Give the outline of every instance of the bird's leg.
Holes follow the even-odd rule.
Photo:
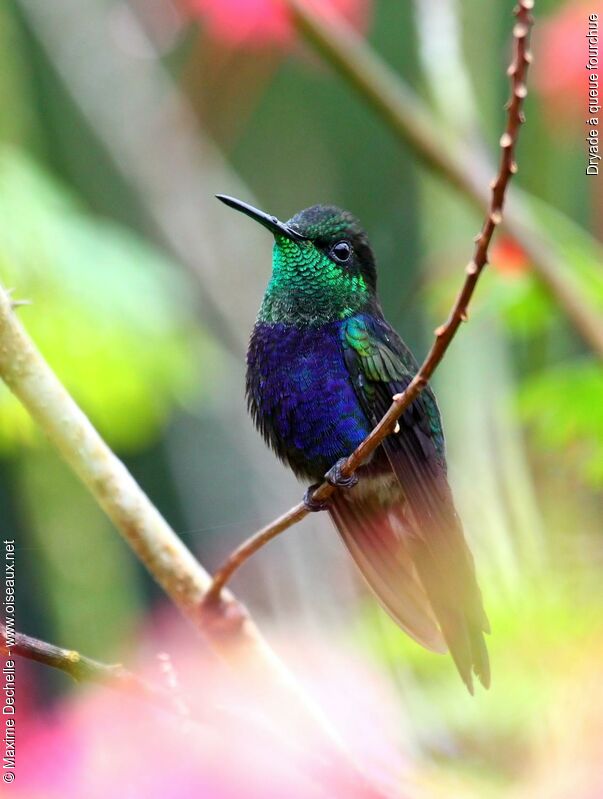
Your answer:
[[[326,472],[324,477],[327,482],[337,488],[346,489],[353,488],[358,482],[358,478],[355,473],[349,476],[342,475],[343,468],[347,461],[347,458],[341,458]],[[306,509],[311,512],[318,512],[326,510],[329,505],[329,500],[322,501],[313,499],[313,495],[316,490],[321,484],[317,483],[310,486],[304,494],[303,503]]]
[[[326,510],[329,504],[329,500],[322,501],[313,499],[314,492],[320,487],[321,483],[314,483],[307,488],[303,497],[303,504],[307,511],[312,512],[320,512]]]
[[[325,480],[336,488],[347,489],[353,488],[358,482],[358,477],[356,473],[354,473],[348,476],[344,476],[342,472],[343,468],[347,462],[348,458],[341,458],[325,474]]]

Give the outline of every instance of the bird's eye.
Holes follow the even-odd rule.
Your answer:
[[[336,261],[340,263],[345,263],[350,259],[352,251],[351,246],[348,241],[342,240],[333,245],[330,251],[330,256]]]

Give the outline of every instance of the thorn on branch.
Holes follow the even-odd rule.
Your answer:
[[[6,289],[6,293],[9,297],[9,303],[12,310],[14,310],[20,307],[27,306],[31,305],[33,303],[27,299],[17,300],[12,298],[12,295],[15,290],[14,288],[9,288],[11,289]]]

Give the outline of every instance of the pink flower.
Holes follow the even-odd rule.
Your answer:
[[[82,687],[49,713],[36,712],[35,716],[20,720],[19,767],[13,790],[14,799],[78,797],[93,799],[125,795],[131,799],[163,799],[191,797],[198,799],[295,799],[384,799],[383,787],[400,797],[401,759],[395,743],[400,720],[395,710],[398,704],[377,673],[354,657],[334,654],[328,644],[304,639],[285,643],[306,690],[340,734],[347,757],[315,725],[296,713],[295,701],[287,702],[273,691],[272,678],[241,660],[235,680],[233,673],[211,658],[193,635],[184,640],[164,627],[160,644],[170,649],[170,669],[177,685],[175,689],[165,682],[166,698],[173,690],[188,705],[191,720],[179,718],[141,701],[99,686]],[[162,685],[161,673],[154,655],[145,658],[148,678]],[[363,780],[353,763],[368,776]]]
[[[546,103],[546,108],[554,122],[561,121],[572,127],[584,125],[584,120],[588,114],[588,71],[586,67],[588,52],[588,41],[586,37],[588,26],[588,18],[595,10],[596,3],[588,2],[576,2],[572,0],[561,7],[544,21],[540,21],[534,32],[534,48],[535,54],[533,76],[534,87]]]
[[[181,0],[189,14],[202,20],[209,35],[216,40],[233,47],[261,48],[271,44],[283,49],[289,46],[294,39],[294,29],[289,13],[283,0]],[[332,13],[340,15],[357,28],[364,29],[367,22],[370,0],[321,0],[320,4],[312,1],[311,6],[314,11],[324,16]]]

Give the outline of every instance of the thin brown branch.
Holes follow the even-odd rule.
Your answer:
[[[515,10],[516,22],[513,31],[515,45],[514,58],[508,70],[511,84],[511,96],[506,106],[507,112],[506,128],[500,140],[501,153],[498,174],[490,185],[489,207],[480,233],[476,236],[473,257],[466,268],[464,283],[446,321],[436,329],[434,342],[419,370],[403,393],[395,395],[391,406],[379,423],[349,457],[341,470],[342,476],[349,477],[365,462],[376,448],[394,431],[397,421],[404,411],[418,396],[425,387],[444,355],[462,322],[468,319],[468,306],[481,273],[487,262],[489,246],[495,229],[502,221],[506,190],[512,175],[516,173],[517,167],[514,159],[519,129],[524,120],[522,110],[523,102],[527,94],[526,81],[528,66],[531,61],[529,49],[529,34],[533,20],[531,14],[534,0],[521,0]],[[204,600],[205,607],[215,606],[223,588],[237,569],[266,543],[305,517],[309,513],[303,502],[299,504],[251,537],[232,553],[215,575],[210,589]],[[320,503],[328,500],[337,489],[325,480],[313,493],[312,499]]]
[[[441,125],[428,108],[400,78],[381,60],[364,40],[342,20],[324,19],[324,15],[312,10],[314,3],[309,0],[286,0],[299,30],[337,72],[383,120],[396,137],[408,144],[425,165],[453,186],[481,210],[488,199],[487,183],[483,178],[486,167],[480,157],[451,135],[450,131],[442,136]],[[530,216],[528,194],[516,192],[505,215],[505,229],[521,246],[529,257],[534,273],[586,344],[594,353],[603,359],[603,320],[575,279],[551,238]]]
[[[120,664],[107,664],[85,656],[76,651],[62,648],[19,632],[9,636],[8,646],[5,626],[0,626],[0,650],[8,659],[14,654],[24,658],[61,671],[79,683],[89,682],[102,684],[115,690],[144,700],[172,714],[184,717],[188,716],[181,704],[172,700],[170,694],[165,690],[130,671]]]
[[[229,555],[227,559],[214,574],[211,585],[203,600],[203,608],[212,612],[214,611],[221,597],[221,592],[232,576],[249,558],[275,537],[304,518],[308,512],[304,504],[300,503],[247,539]],[[318,497],[318,488],[314,495]]]

